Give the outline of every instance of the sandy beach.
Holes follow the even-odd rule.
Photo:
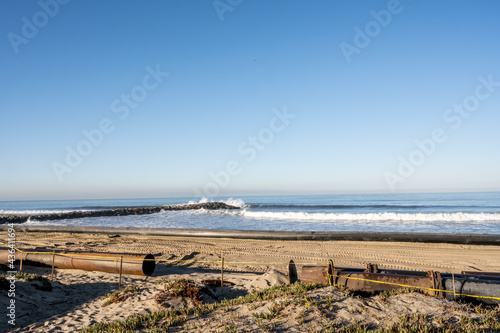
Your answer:
[[[161,332],[435,333],[500,332],[500,104],[499,42],[500,1],[270,1],[214,0],[210,1],[138,0],[81,1],[57,0],[16,1],[0,0],[2,55],[0,118],[0,332],[156,333]]]
[[[125,275],[122,281],[122,288],[118,288],[118,275],[109,273],[56,269],[51,291],[37,290],[34,282],[17,281],[16,325],[14,329],[3,320],[0,329],[16,332],[70,332],[79,330],[96,323],[123,320],[135,314],[142,314],[194,305],[190,299],[172,297],[162,306],[155,299],[165,287],[156,281],[181,278],[190,279],[199,285],[204,280],[220,278],[220,257],[224,256],[224,280],[232,282],[234,286],[226,287],[222,294],[219,288],[213,288],[205,302],[246,295],[253,290],[259,290],[287,283],[286,264],[293,259],[300,270],[302,264],[320,264],[332,259],[335,265],[349,267],[365,267],[368,262],[384,268],[459,273],[463,271],[500,271],[500,246],[387,242],[242,240],[223,238],[181,237],[43,232],[17,232],[16,243],[19,248],[40,248],[107,252],[152,253],[158,261],[154,274],[150,277]],[[335,302],[336,316],[321,315],[321,307],[312,308],[300,303],[283,305],[286,315],[270,320],[255,315],[269,310],[274,304],[270,301],[262,301],[252,305],[235,305],[228,311],[215,310],[204,316],[189,319],[172,330],[207,331],[224,331],[228,322],[233,322],[240,331],[264,331],[264,327],[298,332],[310,329],[319,331],[325,328],[325,322],[362,322],[373,327],[381,327],[396,322],[401,315],[418,313],[453,320],[462,316],[473,318],[479,316],[468,307],[438,298],[413,293],[394,296],[387,300],[378,296],[364,299],[345,295],[330,286],[308,292],[308,298],[321,300],[327,297]],[[103,296],[127,287],[136,287],[130,297],[121,302],[103,306]],[[51,268],[24,266],[23,272],[34,273],[50,278]],[[7,246],[7,234],[1,231],[0,246]],[[5,309],[9,298],[2,296],[0,306]]]

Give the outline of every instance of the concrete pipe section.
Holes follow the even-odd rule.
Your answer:
[[[62,269],[76,269],[92,271],[99,271],[111,273],[119,273],[133,275],[149,276],[153,274],[156,266],[155,257],[151,254],[110,253],[94,252],[72,251],[42,249],[24,249],[19,251],[15,251],[15,260],[18,261],[22,260],[23,265],[33,263],[56,267]],[[9,263],[10,248],[0,247],[0,263],[5,264]]]

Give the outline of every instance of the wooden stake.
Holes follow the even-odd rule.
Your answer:
[[[20,271],[22,271],[23,258],[23,254],[21,251],[20,265]]]
[[[121,287],[122,273],[123,257],[122,255],[120,258],[120,263],[119,278],[119,287]]]
[[[221,252],[221,261],[222,259],[221,264],[221,295],[223,292],[224,275],[224,259],[223,252]]]
[[[52,270],[51,277],[51,281],[53,281],[54,276],[54,272],[55,258],[55,254],[53,251],[52,260]]]

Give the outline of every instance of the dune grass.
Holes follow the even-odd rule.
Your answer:
[[[211,304],[201,304],[197,306],[165,310],[142,315],[134,315],[125,320],[108,323],[97,323],[80,331],[85,333],[106,332],[135,332],[139,331],[152,332],[160,332],[167,331],[169,327],[184,325],[184,329],[188,331],[190,327],[196,328],[195,323],[188,325],[189,319],[208,315],[215,310],[219,310],[223,312],[230,312],[234,306],[248,304],[248,310],[254,310],[265,302],[272,302],[266,311],[253,314],[257,321],[257,325],[263,332],[271,332],[275,330],[276,319],[287,317],[286,308],[292,308],[302,307],[305,311],[312,310],[322,318],[323,326],[320,332],[369,332],[384,333],[407,332],[500,332],[500,306],[483,306],[469,307],[472,311],[482,316],[478,319],[470,319],[462,316],[457,322],[449,321],[442,318],[430,318],[422,314],[416,314],[401,316],[396,323],[383,328],[370,328],[366,324],[358,322],[350,323],[339,323],[331,320],[333,314],[339,310],[333,296],[310,297],[308,292],[325,286],[316,283],[310,284],[295,283],[295,284],[272,287],[261,291],[254,291],[248,295]],[[167,282],[167,286],[180,295],[189,288],[186,280],[181,279]],[[219,331],[230,332],[238,332],[237,321],[221,323]],[[404,293],[410,293],[415,291],[409,289],[380,295],[385,299]],[[360,297],[352,294],[349,290],[343,290],[344,295],[351,297]],[[301,319],[298,315],[295,319],[301,326]]]

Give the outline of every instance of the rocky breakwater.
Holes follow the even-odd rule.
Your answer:
[[[211,202],[205,203],[179,205],[157,206],[120,208],[102,210],[80,211],[73,211],[45,214],[0,214],[0,224],[13,223],[21,223],[25,222],[29,219],[39,221],[69,219],[89,217],[112,216],[141,215],[157,213],[163,211],[195,210],[200,209],[216,210],[229,209],[239,209],[239,207],[233,206],[220,202]]]

